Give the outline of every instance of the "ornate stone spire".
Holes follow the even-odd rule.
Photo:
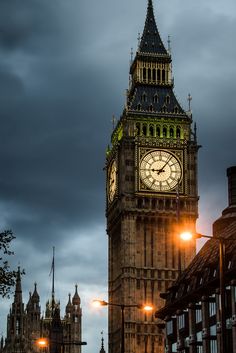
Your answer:
[[[72,304],[75,305],[80,305],[80,298],[78,294],[78,286],[76,283],[75,288],[75,293],[72,300]]]
[[[104,348],[104,344],[103,331],[101,332],[102,336],[101,341],[101,346],[100,353],[106,353]]]
[[[69,299],[68,297],[68,302],[66,306],[66,313],[70,313],[72,310],[73,306],[71,300],[71,294],[69,293],[68,295]]]
[[[152,0],[148,0],[147,14],[144,29],[139,48],[138,52],[143,53],[153,53],[161,55],[168,55],[167,51],[165,48],[158,31],[155,19]]]
[[[17,275],[16,280],[16,285],[15,289],[14,302],[17,303],[22,303],[22,293],[21,280],[21,276],[20,267],[18,267]]]
[[[33,300],[35,301],[39,301],[39,295],[37,291],[37,283],[35,283],[34,286],[34,291],[32,297]]]

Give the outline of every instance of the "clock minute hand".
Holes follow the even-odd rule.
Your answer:
[[[160,172],[164,172],[164,169],[165,167],[168,163],[172,157],[171,155],[167,160],[163,167],[159,170],[159,174]]]

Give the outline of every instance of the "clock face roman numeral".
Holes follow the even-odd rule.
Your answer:
[[[140,178],[145,186],[152,190],[157,191],[161,191],[165,192],[174,189],[177,185],[182,176],[182,170],[181,165],[179,161],[175,155],[164,150],[154,150],[147,153],[142,159],[140,163]]]

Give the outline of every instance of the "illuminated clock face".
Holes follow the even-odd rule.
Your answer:
[[[166,192],[171,190],[175,188],[179,182],[182,176],[182,170],[181,165],[176,156],[166,151],[162,150],[154,150],[147,153],[142,159],[140,163],[140,177],[144,185],[150,189],[155,191],[162,192]]]
[[[108,183],[108,198],[110,202],[112,202],[114,198],[116,193],[117,183],[117,167],[115,159],[111,164],[109,169],[109,173],[108,178],[109,178]]]

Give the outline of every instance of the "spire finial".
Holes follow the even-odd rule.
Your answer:
[[[100,353],[105,353],[104,344],[104,337],[103,336],[104,332],[102,330],[101,332],[101,337],[102,335],[101,342],[101,346]]]
[[[188,98],[189,107],[189,111],[191,111],[191,105],[192,97],[190,93],[189,92],[188,96],[187,100]]]
[[[141,35],[142,34],[138,33],[138,39],[137,37],[138,43],[138,48],[139,48],[141,40]]]
[[[131,48],[130,57],[130,65],[132,65],[134,54],[133,48]]]
[[[168,51],[170,55],[171,53],[171,37],[172,36],[168,35]]]
[[[15,294],[14,298],[15,302],[21,303],[22,301],[22,294],[21,279],[21,275],[20,266],[18,266],[17,274],[16,275],[16,279]]]
[[[115,115],[113,114],[111,122],[112,122],[113,130],[115,129],[116,119]]]

